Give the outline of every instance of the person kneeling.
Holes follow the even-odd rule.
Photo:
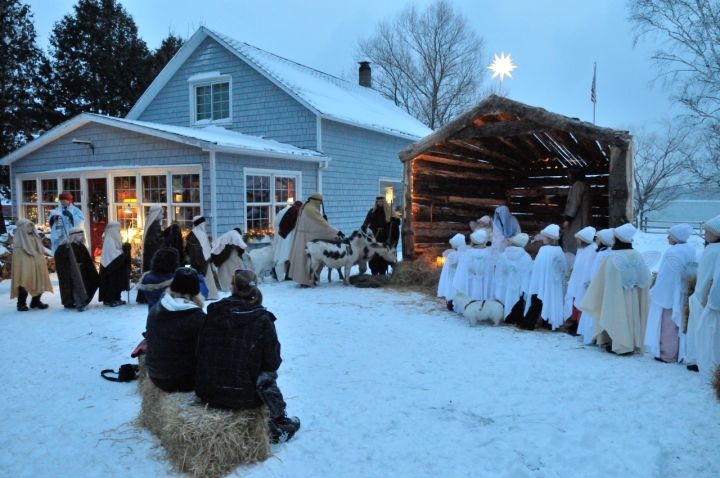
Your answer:
[[[213,407],[233,410],[257,408],[265,404],[270,412],[270,428],[271,440],[275,443],[289,440],[301,426],[297,417],[286,416],[286,405],[276,382],[278,369],[281,363],[280,346],[274,324],[275,316],[262,306],[262,294],[256,285],[257,279],[253,271],[237,270],[233,277],[233,291],[232,295],[208,306],[207,320],[203,324],[198,341],[195,389],[197,396],[204,402]]]
[[[151,308],[147,318],[146,331],[147,350],[146,355],[146,367],[151,381],[158,387],[167,392],[188,392],[193,390],[196,367],[196,346],[200,329],[206,317],[202,309],[203,304],[197,272],[190,267],[182,267],[175,272],[169,291],[165,292],[159,302]]]

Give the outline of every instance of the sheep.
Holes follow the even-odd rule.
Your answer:
[[[464,293],[459,291],[455,295],[453,299],[453,304],[454,310],[467,318],[472,326],[476,325],[481,322],[489,322],[497,326],[504,318],[504,308],[501,303],[493,300],[473,300]]]

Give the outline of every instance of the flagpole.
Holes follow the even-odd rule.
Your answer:
[[[596,62],[594,62],[594,69],[592,85],[591,98],[593,105],[593,123],[595,126],[596,122],[596,104],[597,100],[596,91]]]

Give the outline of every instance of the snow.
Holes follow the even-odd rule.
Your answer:
[[[232,49],[262,72],[296,95],[326,118],[380,130],[393,134],[400,134],[416,139],[424,137],[433,131],[376,91],[294,62],[209,29],[204,28],[212,35]]]
[[[279,379],[291,415],[300,416],[303,427],[289,443],[273,447],[273,457],[259,465],[237,469],[233,475],[259,478],[336,476],[340,477],[611,476],[720,476],[720,407],[710,387],[683,366],[658,363],[648,356],[619,357],[582,344],[578,339],[561,333],[519,331],[510,327],[469,326],[460,316],[447,311],[441,303],[418,294],[343,286],[337,280],[314,289],[301,289],[291,282],[261,284],[266,306],[277,315],[284,360]],[[174,476],[157,439],[134,424],[141,403],[135,385],[102,381],[99,371],[132,361],[129,355],[144,328],[147,307],[135,304],[112,309],[93,304],[84,314],[61,308],[58,295],[43,295],[51,309],[19,313],[9,299],[9,281],[0,282],[0,357],[2,361],[0,467],[4,476]],[[640,234],[636,243],[641,249],[664,248],[658,237]]]

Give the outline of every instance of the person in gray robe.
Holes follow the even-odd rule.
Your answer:
[[[562,230],[562,247],[563,251],[575,254],[577,249],[577,244],[575,238],[575,234],[584,228],[591,225],[592,214],[591,216],[592,199],[590,187],[586,180],[585,175],[582,171],[570,170],[568,175],[571,186],[568,195],[565,209],[563,213],[564,219]]]

